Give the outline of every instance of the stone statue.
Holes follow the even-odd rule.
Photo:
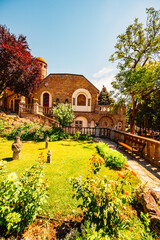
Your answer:
[[[21,140],[20,142],[20,137],[16,137],[16,139],[14,143],[12,145],[13,156],[13,160],[21,159],[20,158],[20,153],[23,147]]]

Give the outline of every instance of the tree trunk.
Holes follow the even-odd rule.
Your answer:
[[[132,111],[130,122],[130,132],[133,133],[135,128],[135,124],[136,110],[136,104],[134,98],[134,96],[132,96],[132,108],[133,106]]]
[[[130,132],[133,133],[135,128],[135,113],[133,116],[133,113],[130,121]]]
[[[135,120],[137,112],[140,106],[140,103],[136,104],[136,102],[134,98],[134,95],[132,95],[132,108],[133,106],[132,111],[130,122],[130,132],[133,133],[134,133],[135,129]]]

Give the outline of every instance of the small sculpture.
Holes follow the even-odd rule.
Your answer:
[[[48,148],[49,137],[47,136],[45,141],[46,145],[45,143],[45,148]]]
[[[13,156],[13,160],[17,160],[20,159],[20,153],[23,147],[21,140],[20,142],[20,137],[16,137],[16,139],[14,143],[12,145]]]
[[[51,163],[52,161],[52,153],[50,149],[47,154],[47,163]]]

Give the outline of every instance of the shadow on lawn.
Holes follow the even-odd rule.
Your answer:
[[[13,158],[9,157],[7,158],[2,158],[3,161],[5,161],[9,162],[13,160]]]

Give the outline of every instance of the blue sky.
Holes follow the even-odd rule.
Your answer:
[[[9,28],[11,32],[17,35],[22,34],[26,36],[33,56],[38,57],[43,57],[48,64],[48,73],[67,73],[82,74],[96,86],[101,90],[103,84],[110,90],[110,83],[113,79],[116,72],[116,64],[112,64],[108,60],[110,56],[114,51],[114,46],[116,43],[116,37],[125,31],[126,27],[133,22],[136,17],[145,24],[146,16],[146,8],[153,7],[157,10],[160,9],[160,0],[0,0],[0,24],[5,25]]]

